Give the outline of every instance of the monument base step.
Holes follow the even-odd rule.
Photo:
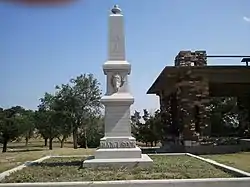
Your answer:
[[[96,149],[95,155],[94,153],[96,159],[109,159],[114,158],[118,159],[123,158],[141,158],[141,149],[138,147],[134,147],[136,148],[113,148],[107,149],[101,148],[97,150]]]
[[[99,159],[93,158],[93,157],[88,159],[83,162],[83,167],[85,168],[92,167],[90,168],[105,167],[113,167],[117,168],[122,167],[130,168],[135,167],[140,167],[144,168],[151,167],[153,163],[153,161],[149,156],[145,154],[141,154],[141,157],[139,158],[125,158]]]

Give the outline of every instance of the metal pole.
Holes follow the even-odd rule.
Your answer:
[[[210,58],[250,58],[250,56],[240,55],[208,55],[205,57]]]
[[[245,62],[246,64],[246,66],[248,66],[250,61],[250,56],[242,55],[208,55],[205,57],[210,58],[242,58],[241,62]]]

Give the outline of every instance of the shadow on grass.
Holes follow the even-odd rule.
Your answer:
[[[13,149],[21,149],[34,148],[32,147],[37,148],[46,148],[47,146],[36,144],[29,145],[31,144],[27,145],[29,146],[23,145],[8,145],[8,148]]]
[[[26,149],[22,150],[17,150],[7,151],[10,153],[17,153],[28,152],[32,152],[36,151],[34,152],[40,151],[44,151],[44,149]]]
[[[69,166],[67,167],[76,166],[81,167],[83,160],[77,160],[79,161],[74,161],[58,162],[46,162],[36,163],[32,163],[32,165],[30,166],[35,167],[37,166],[42,167],[56,167]]]
[[[89,156],[83,160],[90,160],[95,158],[93,155],[91,156]]]

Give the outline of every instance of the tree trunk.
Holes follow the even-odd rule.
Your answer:
[[[44,138],[44,146],[48,147],[47,146],[48,138]]]
[[[62,149],[64,147],[64,143],[66,139],[67,138],[63,136],[63,138],[62,139],[58,138],[58,140],[59,140],[61,145],[60,146]]]
[[[8,142],[5,138],[3,142],[3,147],[2,151],[3,153],[7,152],[7,144]]]
[[[77,149],[77,128],[74,127],[73,130],[73,148],[76,149]]]
[[[61,145],[60,148],[63,148],[64,146],[64,141],[61,141]]]
[[[85,142],[85,148],[88,149],[88,145],[87,136],[87,129],[85,124],[84,130]]]
[[[49,150],[52,150],[53,148],[52,144],[53,138],[49,138]]]
[[[151,147],[153,147],[153,142],[149,143],[151,144]]]
[[[27,148],[29,139],[28,137],[25,137],[25,145]]]

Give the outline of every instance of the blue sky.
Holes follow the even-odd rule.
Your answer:
[[[45,92],[53,92],[55,85],[68,82],[68,80],[82,73],[93,73],[100,82],[103,92],[105,92],[105,77],[102,70],[102,65],[107,59],[107,25],[109,10],[116,3],[122,8],[125,19],[126,45],[127,59],[132,65],[132,73],[130,77],[131,91],[135,98],[135,103],[132,109],[146,109],[153,110],[159,106],[158,97],[145,94],[163,68],[167,65],[173,65],[174,58],[180,50],[206,50],[208,54],[250,54],[250,0],[204,0],[200,1],[194,0],[104,0],[79,0],[72,4],[58,8],[32,8],[5,3],[0,3],[0,89],[0,106],[5,108],[15,105],[20,105],[32,109],[36,109],[40,99]],[[232,60],[208,60],[209,65],[220,64],[241,64],[240,59]]]

